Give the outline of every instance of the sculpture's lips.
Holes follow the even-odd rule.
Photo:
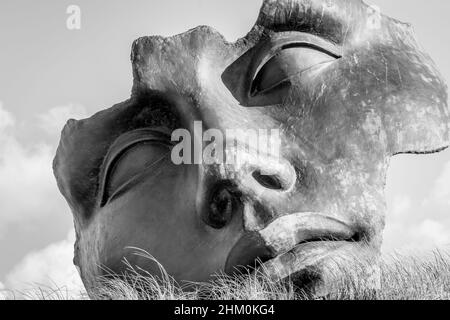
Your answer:
[[[301,243],[305,242],[322,241],[331,241],[350,240],[355,238],[356,233],[354,229],[349,226],[349,224],[335,218],[322,214],[310,212],[311,213],[299,213],[283,216],[276,220],[267,227],[259,232],[266,245],[271,248],[276,255],[284,253],[294,248]]]
[[[361,250],[362,248],[359,243],[344,241],[317,241],[300,244],[290,251],[266,262],[259,268],[265,275],[274,280],[280,280],[291,277],[297,273],[313,268],[316,273],[320,269],[324,269],[323,265],[328,260],[339,264],[339,260],[344,261],[348,257],[357,256],[358,248]]]
[[[319,260],[329,253],[340,247],[348,245],[358,240],[358,233],[349,224],[332,217],[323,214],[309,212],[311,213],[297,213],[281,217],[259,232],[249,232],[241,238],[229,254],[225,269],[226,273],[241,272],[243,267],[255,267],[256,262],[263,263],[267,272],[287,276],[294,272],[299,271],[302,265],[306,265]]]

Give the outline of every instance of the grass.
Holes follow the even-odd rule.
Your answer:
[[[90,297],[96,299],[125,300],[281,300],[301,300],[318,299],[341,300],[450,300],[450,254],[438,250],[426,256],[406,256],[397,254],[385,257],[375,272],[368,275],[367,270],[374,270],[374,264],[370,262],[359,261],[352,264],[351,268],[336,264],[329,276],[327,294],[319,296],[310,295],[299,289],[289,279],[281,282],[273,281],[265,275],[264,271],[232,277],[221,275],[216,275],[213,281],[206,283],[187,283],[179,284],[167,274],[162,266],[158,264],[161,272],[162,277],[157,277],[148,273],[140,268],[132,265],[126,260],[127,272],[120,277],[112,275],[99,279],[100,285]],[[65,288],[51,288],[45,287],[23,292],[6,294],[8,299],[59,300],[88,299],[87,294],[71,293]],[[149,254],[137,248],[135,254],[156,261]]]

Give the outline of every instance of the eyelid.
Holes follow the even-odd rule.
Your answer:
[[[100,177],[99,203],[100,207],[104,206],[108,201],[106,192],[108,180],[111,173],[117,160],[119,160],[121,156],[136,145],[145,142],[150,142],[154,141],[156,143],[165,144],[168,146],[172,145],[171,139],[164,129],[160,128],[154,128],[150,129],[147,128],[143,129],[139,129],[125,133],[116,140],[111,146],[104,160]]]
[[[284,32],[272,36],[270,40],[263,43],[262,47],[259,51],[260,53],[257,58],[257,64],[260,64],[265,57],[272,55],[287,46],[295,47],[302,46],[309,47],[318,50],[336,57],[337,58],[342,57],[342,47],[339,46],[331,42],[317,36],[311,34],[299,32]]]
[[[301,47],[313,49],[323,53],[327,54],[336,59],[342,58],[341,56],[334,52],[326,49],[315,44],[307,42],[299,41],[291,41],[289,42],[274,48],[270,51],[260,63],[254,72],[254,76],[253,81],[257,75],[266,64],[268,62],[273,58],[278,55],[281,51],[292,48],[301,48]]]
[[[324,65],[329,63],[329,61],[325,61],[311,66],[297,73],[295,73],[279,81],[274,83],[270,86],[265,89],[259,91],[254,88],[253,85],[250,94],[251,98],[256,97],[259,95],[263,95],[270,92],[274,89],[279,87],[281,85],[294,77],[306,72],[319,66]],[[253,81],[256,81],[259,74],[259,70],[258,73]]]
[[[286,49],[301,47],[310,48],[329,55],[336,59],[342,58],[342,47],[336,45],[320,37],[305,33],[297,32],[284,32],[271,36],[270,40],[263,42],[258,49],[256,54],[248,70],[247,84],[248,86],[246,90],[247,94],[247,99],[253,99],[252,90],[252,85],[258,74],[265,65],[268,62],[279,53]]]
[[[126,182],[119,187],[111,194],[106,197],[106,193],[103,206],[112,201],[131,188],[135,186],[145,179],[147,172],[148,174],[151,170],[154,175],[154,170],[155,166],[162,162],[165,158],[170,157],[171,152],[169,151],[166,153],[157,160],[150,165],[144,168],[141,173],[137,174],[132,177]]]

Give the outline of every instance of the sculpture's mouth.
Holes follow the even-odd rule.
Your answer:
[[[274,279],[279,280],[289,277],[293,277],[297,273],[302,272],[308,269],[315,268],[328,259],[332,259],[337,260],[340,255],[347,254],[354,251],[359,244],[351,239],[347,239],[339,241],[335,240],[329,241],[313,241],[300,244],[288,252],[280,255],[263,263],[262,265],[258,266],[265,274]]]
[[[359,232],[345,223],[325,215],[314,213],[298,213],[280,218],[261,231],[248,233],[241,238],[230,253],[225,268],[227,274],[246,273],[250,270],[255,269],[265,273],[271,278],[279,280],[295,275],[309,268],[313,268],[328,258],[344,255],[349,251],[355,251],[356,247],[360,245],[361,236]]]

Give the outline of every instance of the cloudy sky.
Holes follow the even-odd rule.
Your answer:
[[[58,142],[60,130],[68,118],[83,118],[128,98],[132,82],[129,58],[131,43],[137,37],[156,34],[170,36],[199,25],[210,25],[223,33],[229,41],[245,35],[256,19],[262,0],[135,0],[131,1],[107,0],[1,0],[0,5],[0,288],[21,289],[33,283],[73,287],[80,284],[71,262],[73,250],[72,217],[57,189],[51,170],[51,162]],[[384,248],[385,252],[425,249],[448,246],[450,242],[450,150],[440,154],[425,156],[398,156],[392,160],[388,178],[387,195],[389,206]],[[380,7],[382,12],[413,24],[420,42],[434,59],[446,78],[450,81],[449,37],[448,39],[450,2],[441,0],[372,0],[371,3]],[[81,8],[81,30],[71,30],[66,28],[66,8],[74,3]]]

